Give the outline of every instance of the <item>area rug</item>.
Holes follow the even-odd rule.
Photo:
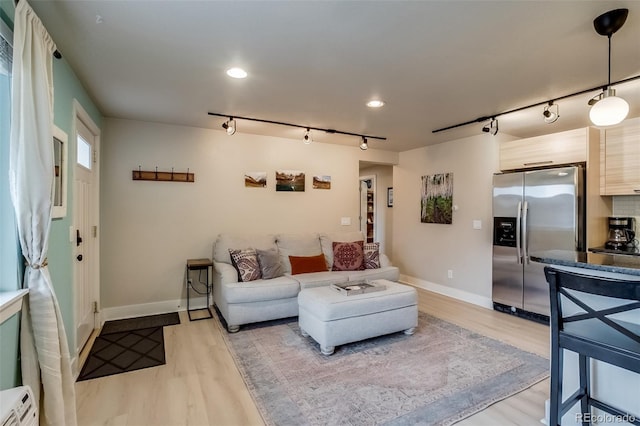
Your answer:
[[[226,342],[251,394],[267,425],[450,425],[526,388],[549,376],[549,360],[420,312],[418,329],[413,336],[397,333],[338,347],[332,356],[321,355],[318,344],[311,338],[301,336],[296,319],[292,319],[244,327],[236,334],[228,334],[223,330]]]
[[[172,313],[106,322],[100,334],[95,340],[77,381],[87,380],[141,369],[165,364],[165,353],[164,346],[163,325],[172,325],[180,323],[178,313]]]

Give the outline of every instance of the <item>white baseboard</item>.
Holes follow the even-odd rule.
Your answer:
[[[160,314],[178,311],[185,311],[187,306],[186,299],[175,299],[166,301],[146,303],[142,304],[120,306],[116,307],[103,308],[101,312],[100,325],[101,327],[105,321],[123,319],[143,316]],[[205,297],[192,297],[189,302],[192,309],[206,305]]]
[[[472,293],[462,290],[430,282],[406,275],[401,274],[399,280],[401,282],[407,284],[450,297],[459,300],[476,305],[489,309],[493,309],[493,303],[491,299]]]

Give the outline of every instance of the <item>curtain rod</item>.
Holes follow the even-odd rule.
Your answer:
[[[53,56],[57,59],[61,59],[62,57],[61,53],[56,49],[53,53]],[[13,6],[17,6],[20,0],[15,0],[15,5]]]
[[[222,114],[218,113],[208,112],[208,115],[215,116],[237,119],[260,122],[266,123],[286,126],[325,132],[331,134],[340,134],[359,137],[369,139],[383,140],[387,140],[387,137],[375,136],[371,136],[363,134],[349,132],[332,129],[328,129],[282,122],[270,120],[245,117],[235,115],[231,114]]]
[[[494,119],[500,116],[543,105],[551,103],[571,97],[580,95],[599,90],[607,89],[607,87],[621,84],[640,79],[640,75],[621,80],[602,86],[597,86],[593,88],[587,89],[559,97],[550,99],[546,101],[540,102],[506,111],[486,116],[479,117],[476,119],[438,129],[432,131],[432,133],[436,133],[472,124],[487,121],[491,119]]]

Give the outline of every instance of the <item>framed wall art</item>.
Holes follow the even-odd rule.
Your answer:
[[[444,173],[438,174],[422,176],[421,197],[421,223],[427,223],[452,224],[452,206],[453,184],[453,173]]]

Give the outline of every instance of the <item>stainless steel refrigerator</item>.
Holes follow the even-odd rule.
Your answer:
[[[531,253],[550,250],[584,251],[585,220],[584,215],[584,168],[574,166],[530,171],[496,174],[493,180],[493,287],[492,298],[495,309],[542,321],[547,320],[549,315],[549,292],[542,264],[530,261],[529,257]]]

